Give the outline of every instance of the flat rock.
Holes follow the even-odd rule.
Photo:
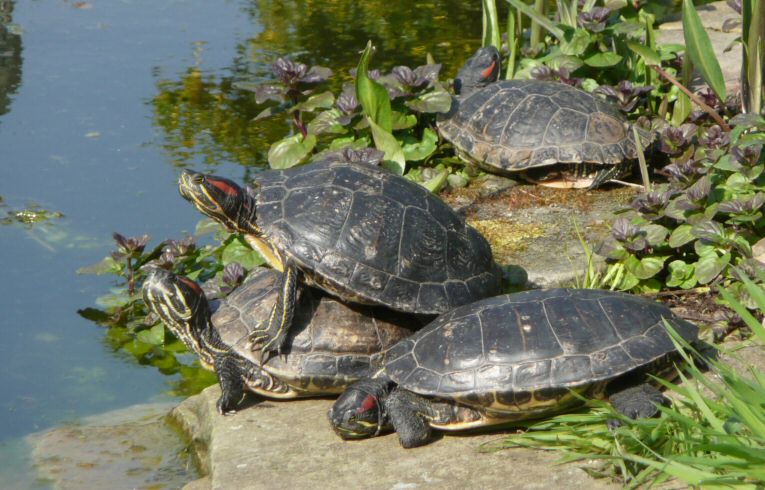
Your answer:
[[[137,488],[146,489],[168,489],[177,488],[199,477],[185,443],[178,433],[167,424],[166,417],[171,403],[137,405],[85,419],[78,425],[71,424],[28,436],[28,440],[32,448],[32,458],[39,477],[52,483],[53,488],[65,490],[106,488],[125,489]]]
[[[503,438],[501,433],[475,435],[445,436],[424,447],[404,450],[394,434],[358,441],[343,441],[331,430],[326,414],[333,400],[318,399],[279,402],[268,400],[253,404],[233,415],[224,417],[216,413],[215,403],[221,391],[215,385],[181,403],[172,413],[191,438],[208,473],[206,478],[186,486],[185,490],[228,489],[286,489],[320,487],[327,488],[404,489],[428,488],[457,489],[557,488],[561,487],[599,489],[616,488],[615,484],[590,478],[578,465],[556,465],[557,455],[543,451],[520,448],[497,451],[482,451],[482,445]]]
[[[496,261],[501,265],[525,269],[526,277],[521,274],[511,282],[516,286],[527,288],[553,287],[573,285],[588,267],[586,252],[579,235],[590,244],[597,244],[607,236],[616,211],[627,207],[635,193],[634,188],[617,186],[604,187],[593,191],[556,189],[530,185],[498,185],[496,181],[514,182],[503,177],[487,176],[476,180],[467,187],[453,190],[441,196],[486,237],[490,244]],[[598,267],[603,259],[594,255],[593,266]]]

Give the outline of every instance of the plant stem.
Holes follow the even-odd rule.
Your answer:
[[[716,111],[705,103],[698,97],[660,67],[656,65],[648,65],[653,69],[661,76],[677,87],[684,93],[703,110],[712,117],[719,126],[726,132],[730,132],[730,128]]]
[[[530,41],[530,45],[532,49],[536,49],[537,45],[541,42],[541,26],[537,22],[532,19],[531,24]],[[540,16],[544,16],[546,9],[546,4],[545,0],[535,0],[534,9]]]
[[[300,111],[295,111],[293,114],[293,121],[294,123],[300,131],[304,139],[307,135],[307,130],[304,124],[303,124],[301,116]]]
[[[131,257],[129,255],[126,259],[127,267],[127,274],[128,292],[130,296],[133,296],[135,291],[135,282],[133,266]]]
[[[679,295],[707,293],[711,291],[711,288],[708,286],[703,286],[701,287],[694,288],[683,290],[674,290],[666,291],[648,292],[640,293],[641,296],[661,297],[668,296]]]

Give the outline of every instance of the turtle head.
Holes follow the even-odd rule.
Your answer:
[[[459,95],[465,95],[496,81],[499,77],[500,67],[500,58],[498,50],[493,46],[488,46],[479,49],[471,58],[470,57],[458,72],[454,80],[454,86],[455,92]]]
[[[199,211],[222,224],[230,231],[234,232],[259,234],[256,222],[256,201],[249,192],[234,182],[225,178],[184,170],[179,177],[179,190],[181,195],[195,206]]]
[[[202,290],[194,281],[174,274],[163,269],[156,268],[151,270],[142,287],[142,295],[145,303],[186,346],[200,356],[201,360],[211,366],[214,362],[210,349],[216,342],[211,342],[210,335],[216,335],[210,324],[210,311],[208,303]]]
[[[335,432],[343,439],[358,439],[376,436],[383,430],[389,428],[383,404],[385,398],[390,391],[390,383],[379,379],[365,379],[352,384],[342,393],[330,409],[328,415],[331,424]]]

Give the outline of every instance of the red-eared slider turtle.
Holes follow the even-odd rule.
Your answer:
[[[454,145],[459,154],[489,172],[506,174],[525,171],[529,180],[560,187],[594,187],[608,180],[627,173],[630,168],[629,159],[637,158],[637,150],[631,128],[616,108],[588,93],[563,83],[531,80],[517,80],[497,81],[500,73],[500,57],[495,47],[489,46],[478,50],[459,71],[454,82],[456,96],[448,113],[439,117],[437,124],[440,134]],[[555,180],[550,166],[557,163],[578,164],[558,167],[564,170],[561,174],[562,179]]]
[[[609,291],[578,289],[552,289],[531,291],[494,297],[460,307],[440,316],[415,334],[372,358],[374,377],[350,385],[329,411],[330,422],[342,438],[370,437],[390,428],[398,432],[403,447],[413,447],[427,443],[432,428],[444,430],[461,430],[544,416],[568,409],[580,403],[571,390],[587,397],[608,397],[618,411],[632,418],[652,416],[663,399],[662,393],[645,383],[645,373],[661,374],[673,366],[669,361],[676,349],[665,329],[664,319],[688,342],[697,340],[697,327],[677,317],[665,306],[643,298]]]
[[[231,413],[242,398],[244,388],[267,397],[284,399],[311,396],[337,394],[352,382],[368,375],[370,355],[390,346],[422,325],[414,315],[398,314],[378,307],[348,306],[313,288],[303,287],[299,289],[293,325],[282,355],[263,360],[259,351],[249,344],[248,337],[254,327],[267,319],[279,293],[280,274],[272,269],[254,269],[245,283],[232,292],[225,300],[212,302],[211,309],[200,287],[193,281],[161,269],[152,271],[143,286],[143,296],[146,303],[187,347],[198,355],[203,365],[216,371],[222,392],[217,404],[220,413]]]
[[[243,233],[253,247],[261,253],[272,267],[282,272],[281,293],[269,321],[253,333],[253,340],[269,351],[279,350],[291,320],[298,271],[302,271],[305,282],[319,287],[345,301],[380,305],[405,313],[438,314],[457,306],[499,293],[501,276],[486,240],[441,200],[421,186],[364,161],[372,152],[345,151],[330,153],[307,165],[286,170],[265,171],[255,175],[251,188],[244,189],[228,179],[186,171],[180,177],[180,193],[203,213],[221,222],[229,229]]]

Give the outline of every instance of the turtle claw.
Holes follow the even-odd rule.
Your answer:
[[[261,359],[261,365],[269,359],[274,352],[278,355],[283,354],[286,335],[272,335],[265,329],[260,330],[256,330],[251,333],[248,341],[253,351],[259,351]]]
[[[217,400],[216,407],[219,414],[225,416],[232,415],[236,413],[236,407],[239,402],[228,397],[223,395]]]

